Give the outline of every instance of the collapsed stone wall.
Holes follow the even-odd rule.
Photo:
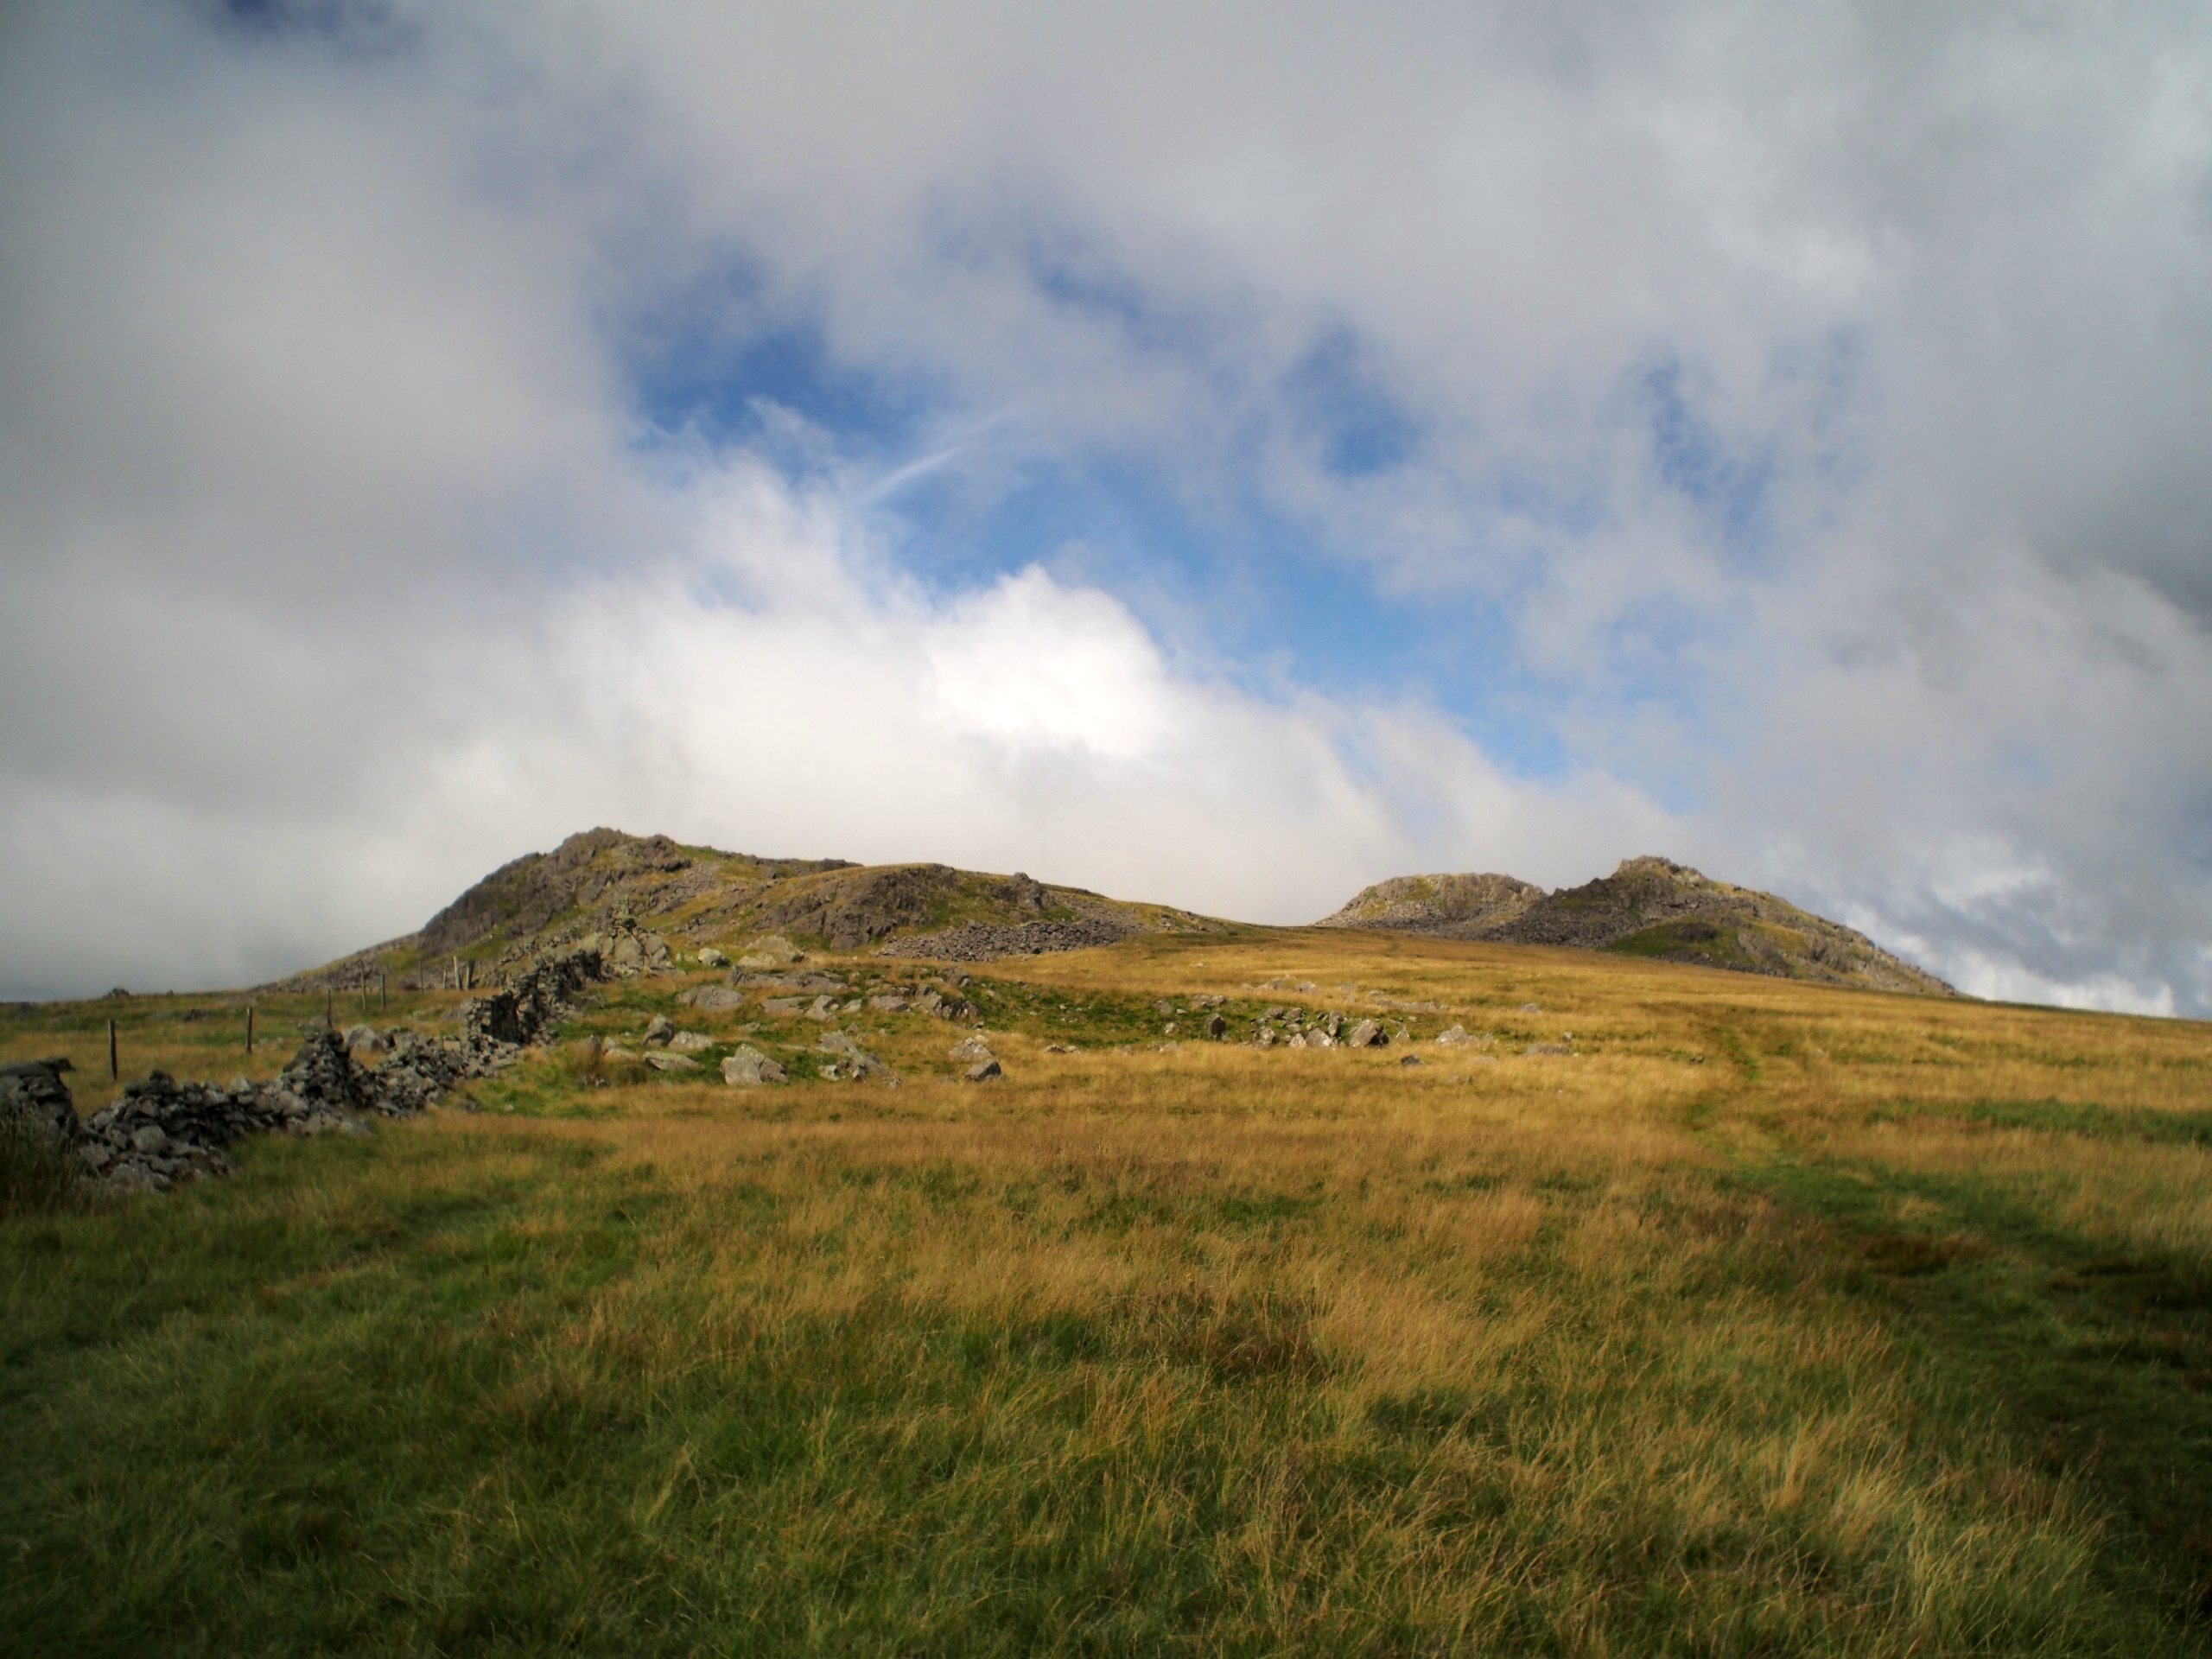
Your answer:
[[[567,1000],[601,974],[599,953],[587,950],[542,963],[511,988],[463,1004],[461,1037],[429,1039],[404,1030],[385,1039],[362,1027],[345,1035],[327,1029],[308,1036],[276,1079],[258,1084],[240,1077],[226,1084],[180,1081],[158,1070],[126,1085],[114,1101],[80,1121],[62,1074],[72,1068],[67,1058],[0,1067],[0,1130],[38,1136],[67,1152],[85,1175],[114,1187],[162,1190],[179,1179],[226,1173],[233,1167],[227,1148],[252,1133],[367,1134],[370,1116],[411,1117],[467,1079],[490,1075],[512,1063],[524,1047],[548,1037],[569,1011]],[[385,1058],[372,1067],[355,1059],[355,1046],[379,1048]]]

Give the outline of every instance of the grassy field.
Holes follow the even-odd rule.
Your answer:
[[[1253,931],[995,964],[971,986],[1007,1080],[958,1084],[949,1027],[912,1015],[848,1021],[906,1084],[581,1084],[564,1051],[474,1089],[476,1104],[353,1139],[248,1143],[238,1176],[156,1198],[0,1218],[0,1649],[27,1654],[480,1653],[1915,1655],[2203,1653],[2212,1641],[2212,1032],[2207,1027],[1856,993],[1589,955],[1347,933]],[[262,1002],[263,1051],[245,1065],[236,1001],[179,996],[0,1014],[0,1060],[70,1052],[83,1110],[106,1099],[105,1020],[118,1015],[125,1071],[272,1072],[321,1000]],[[1234,1038],[1270,1004],[1359,1010],[1395,1001],[1419,1052],[1266,1049],[1196,1040],[1192,996],[1223,995]],[[651,1014],[795,1058],[819,1027],[673,1008],[673,980],[610,987],[577,1029],[634,1034]],[[397,995],[388,1019],[435,1025],[454,998]],[[1488,1044],[1440,1049],[1425,1039],[1456,1021]]]

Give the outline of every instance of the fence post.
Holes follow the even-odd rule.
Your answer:
[[[245,1026],[245,1052],[250,1058],[253,1052],[255,1043],[255,1006],[251,1001],[248,1007]]]
[[[113,1018],[110,1017],[107,1021],[108,1055],[111,1081],[118,1080],[119,1070],[117,1024]]]

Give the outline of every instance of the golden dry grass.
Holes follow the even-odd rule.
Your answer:
[[[446,1446],[415,1408],[339,1412],[345,1431],[388,1438],[393,1414],[438,1471],[373,1573],[313,1552],[301,1573],[346,1595],[385,1575],[391,1607],[360,1628],[416,1647],[462,1636],[653,1650],[1738,1653],[2190,1652],[2202,1646],[2212,1555],[2196,1517],[2212,1497],[2210,1034],[2200,1026],[1854,993],[1564,952],[1327,931],[1153,941],[994,967],[987,1015],[1005,1083],[958,1084],[942,1025],[887,1016],[868,1037],[906,1083],[750,1091],[662,1082],[574,1096],[553,1065],[365,1148],[271,1147],[224,1188],[52,1227],[60,1250],[162,1236],[182,1261],[254,1216],[318,1240],[391,1222],[397,1288],[374,1325],[423,1366],[423,1395],[479,1427]],[[1131,1040],[1128,1012],[1160,999],[1357,1009],[1382,992],[1422,1039],[1457,1022],[1488,1046],[1348,1052]],[[348,1352],[346,1270],[312,1284],[267,1265],[272,1305]],[[440,1304],[482,1256],[511,1294],[410,1322],[404,1286]],[[425,1190],[478,1196],[481,1230],[422,1230]],[[178,1375],[119,1334],[92,1370]],[[88,1628],[34,1595],[18,1608],[55,1632]],[[346,1490],[349,1526],[391,1496],[373,1482]],[[174,1553],[220,1579],[216,1547],[194,1533]],[[53,1293],[22,1289],[15,1310],[35,1328]],[[53,1035],[8,1029],[0,1058]]]

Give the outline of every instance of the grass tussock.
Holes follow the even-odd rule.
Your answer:
[[[2190,1654],[2212,1628],[2212,1217],[2205,1203],[2212,1045],[2202,1027],[1833,991],[1641,962],[1352,933],[1256,933],[1037,958],[978,980],[1001,1084],[959,1084],[946,1027],[912,1015],[849,1021],[905,1085],[821,1084],[800,1065],[820,1027],[743,1013],[688,1021],[794,1061],[791,1087],[749,1090],[608,1069],[581,1037],[635,1030],[675,987],[621,987],[552,1052],[474,1090],[476,1106],[354,1140],[253,1143],[238,1176],[154,1200],[1,1218],[0,1384],[8,1390],[0,1618],[26,1650],[1001,1653]],[[1217,995],[1239,1037],[1269,1007],[1380,1008],[1423,1056],[1165,1041],[1160,1026]],[[0,1058],[92,1045],[91,1014],[50,1009],[0,1027]],[[178,1054],[200,1039],[132,1007],[137,1052]],[[1444,1048],[1425,1040],[1454,1023],[1485,1042]]]

